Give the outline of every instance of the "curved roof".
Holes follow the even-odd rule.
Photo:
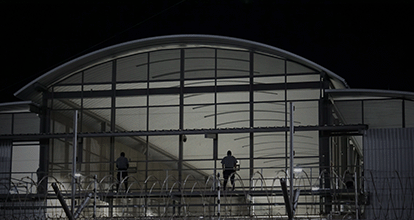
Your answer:
[[[330,90],[325,90],[326,93],[332,97],[339,100],[340,99],[357,99],[361,100],[366,99],[371,99],[376,97],[379,98],[394,98],[403,99],[414,100],[414,93],[412,92],[398,91],[387,90],[365,89],[328,89]]]
[[[75,72],[95,65],[115,59],[134,54],[162,49],[175,48],[200,47],[200,46],[211,47],[231,48],[249,50],[271,54],[291,60],[313,68],[319,71],[326,72],[330,77],[336,88],[349,88],[344,79],[325,68],[311,61],[290,52],[268,45],[251,41],[235,38],[210,35],[170,35],[143,39],[126,42],[95,51],[74,59],[59,66],[49,71],[31,82],[16,92],[14,95],[23,100],[39,100],[41,91],[47,88],[55,82],[64,78],[68,77]]]

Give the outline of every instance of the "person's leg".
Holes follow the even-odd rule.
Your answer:
[[[116,184],[116,188],[117,192],[119,191],[119,187],[121,180],[122,182],[121,176],[121,172],[118,172],[117,175],[117,180],[118,180]]]
[[[232,172],[230,176],[231,186],[232,184],[232,190],[236,189],[235,188],[235,172]]]
[[[224,177],[223,186],[223,191],[226,190],[226,186],[228,181],[229,176],[229,172],[225,170],[223,173],[223,179]]]

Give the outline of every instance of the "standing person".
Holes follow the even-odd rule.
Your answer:
[[[233,191],[235,187],[235,183],[234,181],[235,175],[232,175],[236,170],[237,159],[233,156],[232,157],[232,152],[229,150],[228,149],[227,156],[222,159],[221,164],[222,162],[223,174],[224,181],[223,184],[223,190],[226,190],[226,186],[228,181],[229,176],[232,185],[232,189]]]
[[[119,190],[119,184],[122,180],[128,176],[127,170],[129,167],[129,162],[127,158],[125,157],[125,153],[123,152],[121,152],[120,156],[116,161],[116,167],[118,168],[118,172],[117,179],[118,177],[117,189],[117,193]],[[125,190],[127,190],[128,183],[126,178],[124,182],[125,186]]]

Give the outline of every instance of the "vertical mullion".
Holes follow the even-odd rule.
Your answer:
[[[254,59],[254,52],[250,51],[249,58],[249,70],[250,80],[249,85],[250,83],[249,90],[249,94],[250,122],[249,126],[252,128],[254,127],[254,92],[253,88],[254,82],[254,63],[253,65]],[[254,173],[254,133],[250,131],[249,137],[250,153],[249,151],[250,156],[249,161],[250,165],[249,174],[250,179],[253,177]]]

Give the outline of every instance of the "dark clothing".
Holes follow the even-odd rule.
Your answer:
[[[223,176],[224,180],[223,185],[223,189],[226,190],[226,186],[228,181],[229,176],[230,178],[231,183],[232,187],[232,190],[234,190],[235,185],[234,178],[235,180],[235,175],[232,173],[235,173],[236,168],[237,160],[234,156],[230,155],[229,155],[225,157],[224,157],[221,162],[223,167]]]
[[[234,190],[235,185],[234,178],[235,180],[235,175],[232,175],[233,173],[235,174],[235,171],[233,170],[224,170],[223,173],[223,179],[224,177],[223,185],[223,189],[226,190],[226,187],[228,182],[228,178],[230,177],[230,181],[232,186],[232,190]]]
[[[129,167],[129,163],[127,158],[122,156],[120,157],[116,160],[116,167],[120,170],[127,170]]]
[[[122,180],[128,176],[127,170],[118,170],[117,178],[118,180],[117,187],[117,191],[119,191],[119,186]],[[125,188],[125,192],[128,188],[128,182],[127,180],[129,179],[125,179],[124,184]]]
[[[122,156],[116,160],[116,166],[118,169],[118,173],[117,177],[118,181],[116,188],[117,186],[117,191],[119,191],[119,183],[124,179],[126,180],[124,182],[125,188],[126,191],[128,187],[128,183],[127,179],[125,179],[128,175],[127,170],[129,168],[129,164],[128,159]]]
[[[225,157],[224,157],[221,162],[225,169],[226,170],[235,170],[236,164],[237,164],[237,160],[234,156],[230,155],[229,155]]]

